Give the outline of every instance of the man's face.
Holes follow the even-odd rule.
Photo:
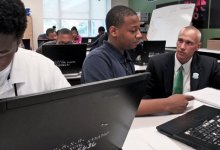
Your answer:
[[[4,70],[10,63],[12,61],[14,54],[18,49],[19,42],[18,41],[15,37],[14,35],[0,34],[0,71]]]
[[[139,18],[135,15],[131,16],[128,16],[124,17],[124,22],[120,27],[116,28],[115,40],[117,47],[122,50],[135,49],[138,44],[142,36],[140,32],[140,25]]]
[[[57,40],[57,44],[68,44],[72,43],[72,35],[70,34],[59,34]]]
[[[49,33],[48,38],[50,40],[56,40],[57,39],[57,35],[56,32],[51,32],[53,33]]]
[[[199,39],[198,34],[195,30],[191,29],[185,30],[187,29],[182,29],[184,30],[181,30],[178,37],[177,44],[176,54],[177,58],[181,64],[185,64],[186,63],[190,60],[194,53],[194,52],[198,50],[200,46],[200,42]]]

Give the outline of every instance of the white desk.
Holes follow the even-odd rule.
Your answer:
[[[152,116],[140,117],[136,117],[133,122],[123,147],[123,150],[169,150],[173,149],[178,150],[192,150],[194,149],[182,143],[168,137],[160,133],[156,130],[156,126],[157,126],[166,122],[183,114],[172,114],[174,115]],[[204,104],[198,101],[194,100],[189,105],[186,112],[187,112],[200,106]]]

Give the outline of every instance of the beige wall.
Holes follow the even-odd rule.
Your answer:
[[[31,14],[33,25],[33,33],[34,49],[38,48],[37,47],[37,38],[39,34],[43,33],[43,18],[42,20],[43,16],[43,0],[22,0],[25,6],[25,8],[30,8],[31,10]]]

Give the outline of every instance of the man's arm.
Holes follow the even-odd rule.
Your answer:
[[[181,113],[185,111],[189,101],[195,98],[191,97],[193,96],[188,96],[180,94],[175,94],[177,95],[173,95],[167,98],[153,99],[142,99],[137,112],[136,115],[139,116],[148,115],[156,113],[166,112],[171,113]]]

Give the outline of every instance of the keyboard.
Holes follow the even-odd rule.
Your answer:
[[[212,118],[212,119],[204,121],[203,123],[195,127],[187,129],[184,133],[186,135],[194,137],[210,144],[211,144],[215,145],[220,146],[220,114]]]

